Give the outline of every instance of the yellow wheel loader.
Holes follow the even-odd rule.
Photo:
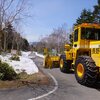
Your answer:
[[[54,50],[53,48],[52,53],[49,53],[47,48],[44,49],[45,56],[44,61],[44,65],[43,63],[44,68],[50,68],[50,69],[54,67],[59,67],[59,58],[60,58],[57,53],[56,50]]]
[[[83,85],[92,86],[96,83],[98,76],[99,78],[100,70],[100,24],[83,23],[74,27],[74,32],[72,33],[73,41],[73,46],[71,47],[70,45],[66,44],[65,46],[66,50],[65,50],[63,55],[60,56],[60,62],[59,60],[60,66],[60,70],[63,72],[70,72],[71,69],[74,69],[75,75],[77,82]]]

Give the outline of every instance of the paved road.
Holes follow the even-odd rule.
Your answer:
[[[44,69],[42,66],[43,59],[42,59],[38,57],[35,59],[33,60],[35,61],[37,65],[39,65],[41,70],[42,70],[46,73],[50,73],[54,76],[58,83],[58,87],[57,91],[50,95],[46,97],[39,99],[40,100],[100,100],[100,87],[95,87],[98,89],[86,87],[81,85],[77,83],[75,78],[74,75],[75,74],[67,74],[60,72],[59,68],[55,68],[50,70],[51,69]],[[98,85],[100,86],[99,82]]]
[[[97,87],[97,89],[86,87],[81,85],[77,83],[75,79],[74,74],[65,74],[60,72],[59,68],[55,68],[50,70],[51,69],[44,69],[42,65],[43,59],[38,57],[37,56],[34,60],[37,65],[40,69],[41,70],[45,73],[50,73],[54,76],[58,83],[58,89],[52,94],[50,94],[50,95],[40,99],[38,100],[100,100],[100,88]],[[37,97],[38,96],[42,95],[49,92],[49,91],[53,90],[54,86],[55,87],[53,82],[48,86],[36,86],[35,88],[33,84],[33,86],[29,86],[18,89],[4,90],[0,90],[0,100],[26,100]]]

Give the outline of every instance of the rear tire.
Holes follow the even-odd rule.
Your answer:
[[[44,66],[44,68],[47,68],[47,63],[45,61]]]
[[[71,65],[72,64],[69,65],[66,59],[66,55],[61,55],[60,58],[59,64],[60,62],[59,66],[60,64],[60,71],[66,73],[70,73]]]
[[[49,56],[46,56],[44,60],[44,68],[49,68],[50,67],[49,62],[50,64],[50,60]]]
[[[93,86],[95,83],[97,79],[97,75],[98,71],[95,63],[91,57],[87,56],[82,56],[78,57],[78,58],[75,63],[75,75],[77,82],[83,85],[89,86]],[[85,71],[81,72],[83,71],[78,72],[79,69],[78,68],[80,65],[83,66],[83,69],[80,69]]]

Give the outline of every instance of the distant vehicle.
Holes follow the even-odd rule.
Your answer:
[[[49,53],[47,48],[45,48],[44,52],[45,54],[44,63],[43,67],[44,65],[44,68],[50,68],[50,69],[54,67],[59,67],[59,61],[60,57],[58,55],[56,50],[54,49],[52,49],[51,53]]]

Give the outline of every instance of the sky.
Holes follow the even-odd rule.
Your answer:
[[[24,37],[28,39],[29,42],[33,42],[38,41],[44,36],[46,36],[52,33],[53,29],[55,29],[62,26],[64,23],[66,26],[66,30],[69,31],[69,30],[75,22],[78,17],[79,17],[82,10],[82,9],[86,8],[87,9],[93,10],[93,6],[97,4],[97,0],[30,0],[30,8],[28,10],[29,14],[30,12],[31,18],[25,19],[25,21],[22,25],[21,27],[23,31],[24,35]]]

